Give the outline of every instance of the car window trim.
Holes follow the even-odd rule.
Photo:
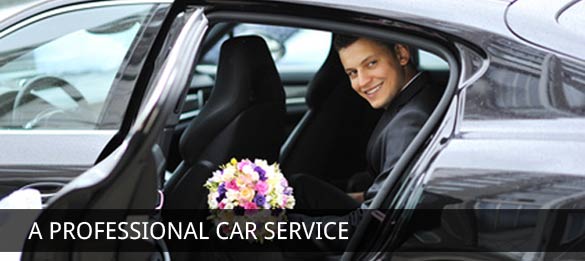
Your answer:
[[[112,122],[108,117],[121,117],[120,121],[112,121],[118,123],[115,129],[119,129],[122,125],[126,113],[132,99],[138,78],[134,72],[143,67],[145,63],[146,58],[135,53],[145,50],[149,50],[153,44],[155,37],[153,35],[161,28],[152,28],[152,24],[157,24],[162,19],[158,18],[161,14],[167,14],[170,7],[165,4],[162,5],[153,5],[140,28],[129,47],[113,81],[112,82],[104,101],[104,108],[100,112],[96,128],[101,129],[107,129]],[[130,94],[126,98],[126,102],[120,102],[120,97],[116,97],[116,93],[120,92],[122,89],[121,93],[126,93],[130,90]],[[135,60],[139,60],[138,64]],[[123,115],[119,115],[121,111]]]
[[[148,52],[139,72],[129,101],[122,121],[117,133],[115,134],[102,151],[95,162],[96,164],[103,160],[119,146],[123,143],[124,139],[128,136],[131,129],[135,122],[145,100],[144,99],[150,90],[152,81],[154,80],[152,73],[158,71],[160,65],[158,57],[166,43],[167,38],[167,34],[176,18],[184,12],[184,6],[177,4],[172,4],[162,19],[161,17],[160,25]]]

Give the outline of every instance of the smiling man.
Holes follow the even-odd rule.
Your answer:
[[[330,184],[307,175],[296,175],[292,183],[296,191],[298,208],[315,209],[325,208],[348,209],[358,208],[363,202],[367,206],[370,200],[375,196],[401,156],[424,124],[434,109],[441,96],[443,89],[428,85],[428,78],[427,73],[417,71],[413,56],[415,52],[411,50],[409,46],[398,43],[389,44],[367,38],[341,35],[335,35],[333,44],[354,91],[368,102],[373,108],[385,110],[369,139],[366,152],[367,170],[374,182],[365,192],[361,192],[346,194]]]
[[[415,76],[417,72],[410,60],[411,55],[408,47],[402,44],[398,44],[386,45],[376,41],[365,38],[359,38],[344,36],[337,36],[335,39],[335,47],[339,53],[340,58],[346,72],[349,77],[353,89],[361,96],[368,101],[373,108],[380,109],[387,109],[389,105],[399,92],[406,87],[408,82]]]
[[[429,86],[427,73],[417,71],[410,48],[403,44],[388,44],[367,38],[336,35],[333,44],[354,91],[367,101],[373,108],[385,110],[370,137],[366,150],[367,170],[375,182],[364,192],[347,194],[333,185],[306,174],[294,175],[291,183],[295,189],[296,209],[325,209],[348,210],[347,214],[342,216],[312,217],[301,215],[288,216],[292,220],[303,222],[325,221],[348,222],[351,235],[363,216],[362,208],[367,208],[373,198],[378,192],[399,159],[434,110],[444,90],[443,86]],[[332,249],[344,249],[346,241],[324,242]]]
[[[434,109],[440,97],[441,89],[428,86],[426,73],[418,72],[412,58],[410,47],[403,44],[388,44],[366,38],[337,35],[334,40],[334,47],[338,51],[341,62],[350,80],[353,90],[367,101],[374,109],[384,109],[385,111],[374,130],[369,140],[366,153],[368,165],[368,171],[374,179],[373,185],[364,193],[353,193],[349,195],[359,202],[373,198],[387,177],[402,154],[424,124]]]

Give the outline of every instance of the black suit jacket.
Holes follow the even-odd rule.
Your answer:
[[[368,165],[368,172],[374,177],[374,183],[369,187],[364,196],[367,204],[369,204],[372,198],[375,196],[401,156],[427,120],[439,101],[444,87],[434,86],[429,86],[427,73],[421,73],[392,101],[380,119],[372,134],[368,143],[366,154]]]
[[[361,208],[354,210],[343,216],[312,217],[296,214],[289,215],[289,220],[310,224],[310,222],[348,222],[350,227],[349,232],[352,236],[355,229],[365,214],[364,207],[367,207],[380,188],[398,160],[424,124],[438,103],[444,90],[444,86],[429,86],[428,81],[429,76],[425,73],[421,73],[418,77],[413,80],[406,89],[399,94],[391,103],[380,119],[369,140],[367,150],[368,172],[375,177],[375,181],[366,192],[365,201]],[[344,250],[347,242],[342,240],[321,240],[323,244],[335,250]],[[330,230],[336,230],[337,226],[331,226]],[[337,231],[329,231],[328,234],[335,234]]]

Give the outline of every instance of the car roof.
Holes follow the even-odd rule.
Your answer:
[[[576,47],[582,46],[585,41],[585,37],[561,29],[554,15],[548,15],[566,9],[567,1],[561,1],[550,8],[549,0],[495,0],[473,1],[445,0],[420,0],[416,1],[370,0],[366,1],[358,0],[277,0],[259,1],[251,0],[244,2],[227,0],[177,0],[177,2],[187,2],[202,5],[227,4],[232,3],[240,5],[245,4],[264,4],[268,2],[307,5],[351,11],[390,18],[431,28],[445,32],[475,43],[483,42],[492,35],[496,35],[523,42],[580,59],[585,61],[585,49]],[[27,8],[0,20],[0,31],[36,13],[60,6],[91,2],[86,0],[40,0],[30,4]],[[174,0],[106,0],[104,1],[93,1],[102,4],[109,2],[130,3],[148,2],[153,3],[170,3]],[[550,9],[555,11],[531,12],[535,9]],[[553,36],[542,32],[552,32]],[[481,9],[481,15],[477,14]]]

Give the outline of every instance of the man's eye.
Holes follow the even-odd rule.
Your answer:
[[[351,72],[347,72],[347,75],[351,78],[353,78],[358,74],[354,71],[349,71]]]
[[[374,61],[370,61],[368,64],[368,67],[371,67],[377,64],[377,60],[372,60]]]

